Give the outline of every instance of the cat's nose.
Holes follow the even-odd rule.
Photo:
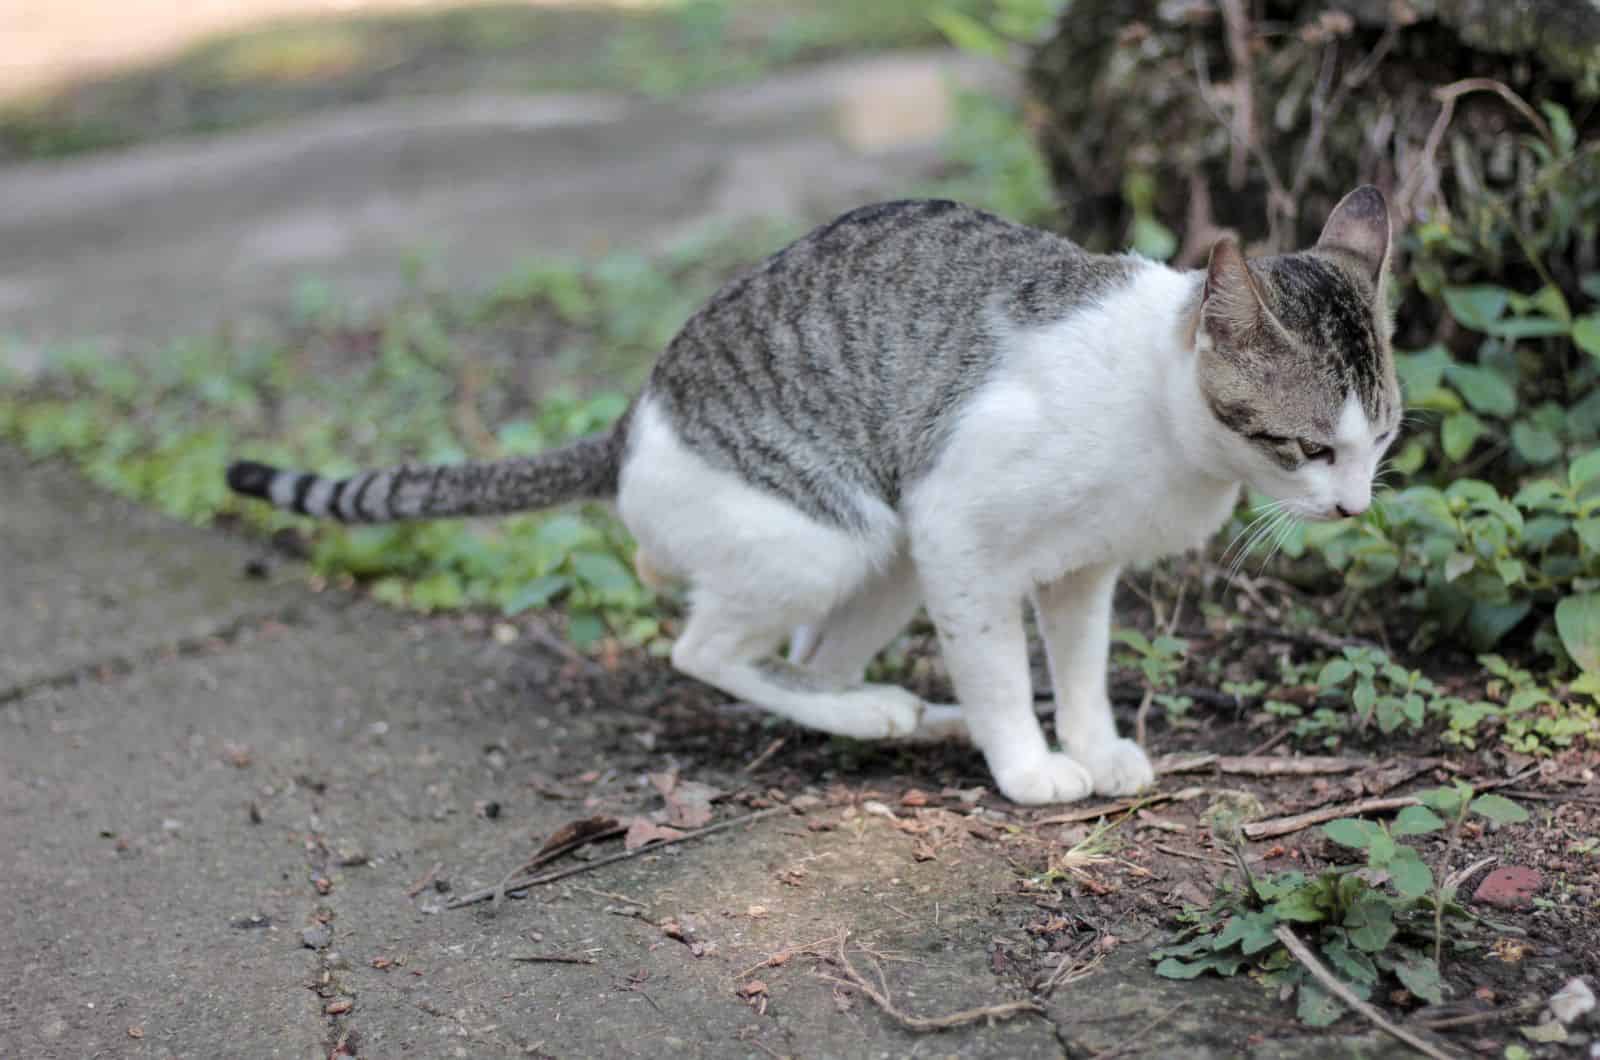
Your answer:
[[[1361,504],[1358,506],[1349,506],[1342,503],[1336,505],[1336,510],[1341,517],[1347,518],[1362,514],[1367,508],[1367,504]]]

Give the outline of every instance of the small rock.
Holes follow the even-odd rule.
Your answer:
[[[330,1002],[326,1005],[324,1010],[327,1015],[341,1015],[349,1012],[353,1006],[353,1002],[347,999],[341,999]]]
[[[1507,866],[1492,870],[1478,886],[1473,896],[1473,901],[1505,908],[1518,908],[1529,904],[1532,897],[1542,886],[1542,876],[1535,870],[1520,866]]]
[[[326,924],[318,924],[304,929],[301,934],[303,945],[308,948],[315,950],[320,950],[331,944],[333,935],[331,930]]]
[[[358,844],[348,841],[342,841],[335,844],[334,851],[341,867],[355,867],[367,864],[370,859],[366,851]]]
[[[1548,1006],[1552,1015],[1563,1024],[1570,1025],[1596,1008],[1596,996],[1582,977],[1574,977],[1558,992],[1549,999]]]

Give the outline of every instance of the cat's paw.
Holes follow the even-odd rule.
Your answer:
[[[1094,793],[1103,796],[1117,796],[1133,794],[1153,783],[1155,778],[1154,770],[1145,752],[1132,740],[1116,739],[1082,749],[1069,749],[1068,753],[1091,776]]]
[[[1077,801],[1089,795],[1094,788],[1092,777],[1080,764],[1064,754],[1052,752],[1024,764],[994,770],[994,777],[1000,792],[1011,801],[1023,805],[1039,805]]]
[[[834,724],[827,725],[830,732],[862,740],[894,739],[909,736],[917,730],[924,711],[924,703],[919,697],[903,689],[886,685],[866,687],[846,694],[843,698],[845,702]]]

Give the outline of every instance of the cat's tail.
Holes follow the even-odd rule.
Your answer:
[[[612,431],[580,440],[559,449],[533,456],[498,461],[430,466],[409,465],[365,471],[342,480],[245,461],[230,465],[226,482],[234,491],[304,515],[335,518],[348,523],[370,523],[417,519],[499,515],[544,508],[572,500],[611,498],[617,490],[625,423]]]

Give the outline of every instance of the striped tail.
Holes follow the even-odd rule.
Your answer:
[[[493,462],[429,466],[405,465],[388,469],[365,471],[342,481],[247,461],[232,464],[227,471],[227,484],[234,491],[304,515],[335,518],[351,523],[496,515],[540,509],[576,499],[602,499],[616,495],[623,431],[621,424],[613,431],[580,440],[560,449],[530,457]]]

